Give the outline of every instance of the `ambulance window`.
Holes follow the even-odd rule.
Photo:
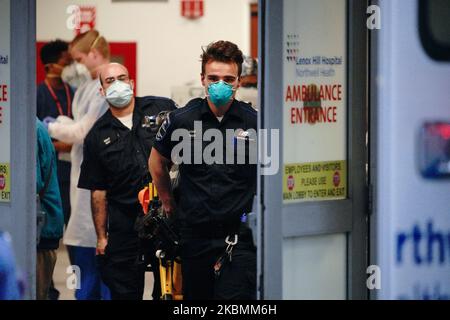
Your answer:
[[[426,51],[433,59],[443,61],[450,61],[450,1],[446,0],[420,0],[419,11],[419,25],[421,41]]]

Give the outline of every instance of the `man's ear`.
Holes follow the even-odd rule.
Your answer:
[[[131,88],[134,92],[135,87],[135,83],[134,80],[131,79],[130,82]]]
[[[106,95],[104,88],[101,86],[99,90],[101,95],[101,96],[105,97]]]

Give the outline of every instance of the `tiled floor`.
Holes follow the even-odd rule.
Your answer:
[[[66,248],[65,246],[61,244],[57,254],[57,261],[54,272],[54,277],[53,277],[56,289],[58,289],[60,293],[60,300],[74,300],[74,290],[68,289],[66,285],[66,281],[69,276],[66,272],[68,266],[70,265]],[[153,276],[151,272],[146,272],[145,283],[144,300],[152,300],[151,291],[153,287]]]

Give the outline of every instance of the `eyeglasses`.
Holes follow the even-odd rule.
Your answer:
[[[109,77],[105,78],[104,82],[107,84],[111,84],[117,80],[125,82],[128,82],[129,80],[129,76],[124,74],[125,75],[120,75],[117,77]]]

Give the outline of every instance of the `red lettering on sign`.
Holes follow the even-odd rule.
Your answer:
[[[289,85],[286,87],[285,102],[310,101],[342,101],[342,85],[338,84],[332,85],[322,85],[318,86],[312,85]]]
[[[8,100],[8,89],[7,85],[0,85],[0,102],[7,102]]]
[[[297,124],[308,123],[312,124],[317,123],[337,123],[337,106],[331,107],[301,107],[303,108],[292,107],[290,111],[290,120],[291,124]]]

